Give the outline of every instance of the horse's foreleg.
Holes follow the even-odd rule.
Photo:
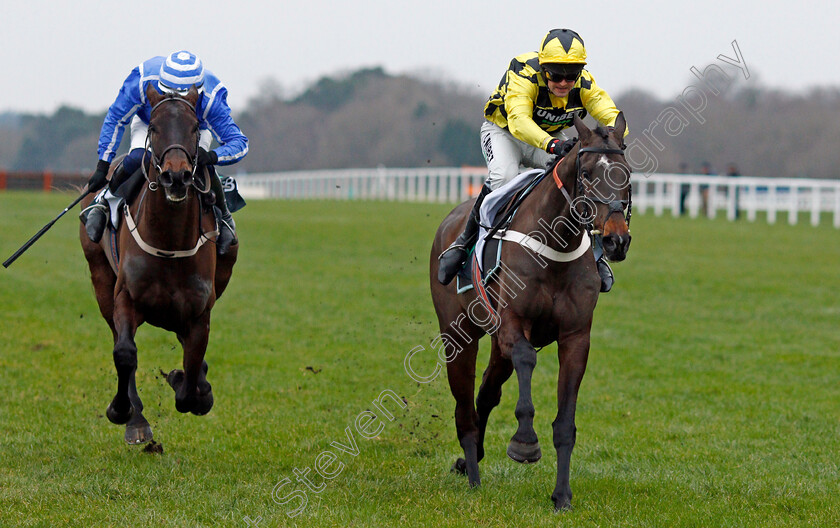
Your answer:
[[[134,310],[127,289],[122,289],[115,295],[113,320],[116,334],[113,357],[118,376],[118,385],[117,392],[106,411],[106,415],[111,422],[117,424],[125,424],[132,418],[134,410],[129,392],[137,365],[137,350],[134,338],[136,330],[140,323],[139,315]]]
[[[577,396],[581,381],[585,371],[589,351],[590,337],[588,332],[584,335],[572,337],[559,342],[558,350],[559,362],[558,387],[558,410],[556,418],[553,423],[553,440],[557,455],[557,479],[555,488],[551,496],[556,510],[571,508],[572,493],[569,480],[570,470],[570,460],[576,437],[575,414]]]
[[[458,458],[451,469],[456,472],[467,475],[470,486],[480,486],[480,477],[478,465],[478,418],[473,400],[475,395],[475,367],[478,348],[478,337],[467,340],[455,331],[441,332],[447,355],[447,375],[451,392],[456,401],[455,414],[455,420],[457,435],[464,452],[464,459]]]
[[[198,320],[193,323],[183,335],[178,335],[183,347],[183,371],[177,370],[171,371],[167,378],[175,391],[176,409],[181,413],[191,412],[198,415],[208,414],[213,405],[212,388],[205,378],[208,367],[204,359],[209,338],[209,327],[210,313],[208,309]]]
[[[142,413],[143,409],[143,405],[141,400],[137,391],[135,379],[136,370],[131,373],[128,387],[129,395],[133,410],[132,416],[126,424],[125,437],[125,441],[130,444],[141,444],[151,441],[153,437],[152,429],[149,423]]]
[[[508,456],[515,461],[522,463],[531,463],[536,462],[542,457],[537,435],[533,426],[533,421],[535,412],[531,395],[531,383],[533,371],[536,365],[537,355],[536,350],[525,337],[518,322],[513,320],[499,329],[499,339],[503,355],[507,347],[514,368],[516,372],[519,386],[519,395],[515,410],[515,415],[518,421],[518,429],[511,439],[507,451]]]
[[[502,356],[497,339],[493,339],[489,363],[483,375],[483,379],[476,400],[476,406],[478,417],[479,436],[478,451],[478,461],[482,460],[484,456],[484,441],[486,428],[490,413],[500,403],[502,386],[513,372],[513,366],[510,360]]]

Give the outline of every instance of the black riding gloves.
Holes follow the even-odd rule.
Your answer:
[[[95,171],[88,181],[88,192],[95,192],[104,187],[107,183],[107,174],[110,166],[110,162],[102,160],[99,160]]]
[[[566,140],[554,139],[550,141],[546,147],[546,151],[550,154],[552,154],[563,157],[571,151],[578,139],[577,137]]]
[[[202,148],[200,146],[197,153],[197,161],[199,165],[205,166],[214,165],[218,163],[218,156],[215,151],[211,150],[209,152]]]

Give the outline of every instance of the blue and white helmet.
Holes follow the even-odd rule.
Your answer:
[[[173,93],[186,94],[193,85],[200,89],[204,82],[204,67],[202,61],[195,55],[187,51],[182,50],[174,52],[167,57],[161,68],[158,85],[161,92],[168,93]]]

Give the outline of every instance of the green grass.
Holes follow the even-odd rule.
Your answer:
[[[404,373],[403,358],[413,347],[426,346],[438,333],[428,290],[428,253],[433,233],[449,206],[423,204],[254,201],[236,216],[243,245],[230,287],[215,309],[207,357],[217,405],[205,418],[177,413],[172,392],[157,373],[180,365],[181,352],[173,335],[145,325],[138,331],[138,387],[163,454],[152,454],[122,442],[123,428],[109,424],[103,413],[116,388],[109,332],[98,311],[77,237],[78,222],[69,214],[8,269],[0,269],[0,526],[245,526],[261,517],[258,526],[489,526],[651,527],[840,526],[840,331],[839,231],[830,227],[645,216],[633,217],[633,244],[627,261],[614,266],[618,283],[597,307],[589,365],[579,396],[577,444],[572,459],[573,511],[554,515],[549,498],[556,477],[550,425],[555,415],[557,358],[552,346],[542,350],[534,377],[535,426],[546,456],[537,465],[517,465],[505,456],[506,443],[515,430],[516,381],[513,377],[489,423],[481,489],[468,489],[465,479],[447,471],[459,452],[453,417],[454,404],[444,376],[428,384],[415,383]],[[0,257],[5,258],[73,199],[69,194],[0,193]],[[308,504],[295,519],[286,515],[299,501],[280,504],[271,499],[276,485],[299,469],[312,468],[327,449],[339,457],[326,471],[342,471],[329,482],[308,473],[321,492],[307,492]],[[373,440],[354,433],[359,453],[354,457],[329,445],[346,442],[344,430],[388,388],[407,400],[404,411],[388,399],[394,417]],[[432,369],[431,353],[417,355],[415,369]],[[483,342],[478,369],[484,369],[489,345]],[[290,484],[279,491],[278,499],[293,491]]]

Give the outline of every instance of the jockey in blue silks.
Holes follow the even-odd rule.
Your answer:
[[[115,100],[109,109],[100,132],[97,166],[87,185],[90,193],[106,186],[108,170],[121,141],[126,126],[130,124],[131,136],[130,150],[120,166],[116,169],[108,186],[80,216],[92,241],[97,242],[101,239],[107,222],[107,198],[118,194],[118,188],[140,167],[146,153],[146,143],[151,106],[146,97],[146,89],[151,84],[158,92],[185,95],[193,85],[200,91],[195,111],[201,125],[197,163],[211,171],[211,184],[220,213],[220,232],[217,242],[217,251],[223,255],[236,239],[234,222],[227,206],[220,179],[216,176],[212,166],[235,164],[248,154],[248,139],[234,121],[227,103],[227,88],[213,73],[206,69],[198,57],[187,51],[177,51],[166,57],[153,57],[134,68],[125,80]],[[209,150],[214,137],[219,145],[216,149]]]

